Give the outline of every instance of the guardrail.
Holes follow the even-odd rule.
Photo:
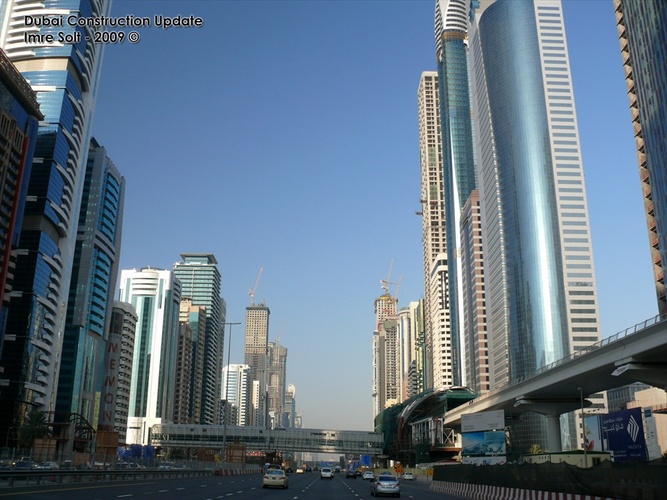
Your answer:
[[[21,470],[9,469],[0,471],[0,486],[6,486],[11,487],[16,485],[56,483],[56,484],[90,482],[140,480],[174,478],[203,477],[214,474],[214,469],[165,469],[117,470],[113,469],[107,470],[80,470],[76,469],[68,470]]]

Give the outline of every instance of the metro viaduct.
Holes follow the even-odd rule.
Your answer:
[[[602,391],[619,387],[636,382],[642,382],[658,388],[667,388],[667,318],[655,317],[573,354],[541,369],[536,375],[480,397],[446,412],[444,426],[461,431],[461,415],[492,410],[505,410],[505,414],[515,417],[523,413],[532,411],[546,416],[549,423],[548,444],[550,451],[562,451],[559,416],[592,404],[585,397]]]
[[[158,424],[152,427],[150,441],[151,445],[172,448],[201,448],[222,449],[234,443],[246,444],[246,450],[263,451],[281,450],[285,452],[316,452],[321,453],[382,455],[383,437],[379,432],[319,429],[268,429],[264,427],[220,425]]]

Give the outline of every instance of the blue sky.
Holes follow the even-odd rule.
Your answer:
[[[251,288],[264,267],[254,301],[265,300],[270,309],[270,337],[288,348],[288,382],[297,387],[297,405],[305,427],[372,430],[371,341],[374,324],[374,300],[381,294],[380,279],[386,279],[392,262],[391,282],[400,280],[399,306],[423,297],[421,225],[419,216],[420,180],[417,92],[421,71],[435,69],[433,33],[434,0],[172,1],[113,0],[112,16],[196,15],[204,19],[203,28],[140,28],[140,42],[106,46],[93,131],[127,181],[121,265],[123,269],[148,266],[170,269],[183,252],[212,252],[218,258],[228,322],[243,322]],[[604,338],[657,314],[632,128],[611,0],[563,0],[587,188]],[[243,362],[244,325],[233,327],[232,362]]]

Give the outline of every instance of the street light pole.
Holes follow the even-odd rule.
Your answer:
[[[588,467],[587,462],[587,442],[585,429],[584,416],[584,406],[583,391],[580,386],[578,389],[580,393],[581,411],[582,438],[582,442],[584,451],[584,467],[586,468]]]
[[[228,396],[229,374],[229,370],[231,354],[231,343],[232,329],[233,325],[240,325],[240,322],[222,322],[223,334],[225,325],[230,325],[229,334],[227,368],[227,375],[225,379],[225,388],[224,399],[225,403],[224,410],[223,433],[223,459],[226,464],[228,462],[227,455],[227,422],[229,417],[228,406]]]

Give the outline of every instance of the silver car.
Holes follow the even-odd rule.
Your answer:
[[[394,476],[386,474],[381,474],[372,480],[370,492],[372,496],[387,495],[389,496],[400,497],[400,484],[397,478]]]

